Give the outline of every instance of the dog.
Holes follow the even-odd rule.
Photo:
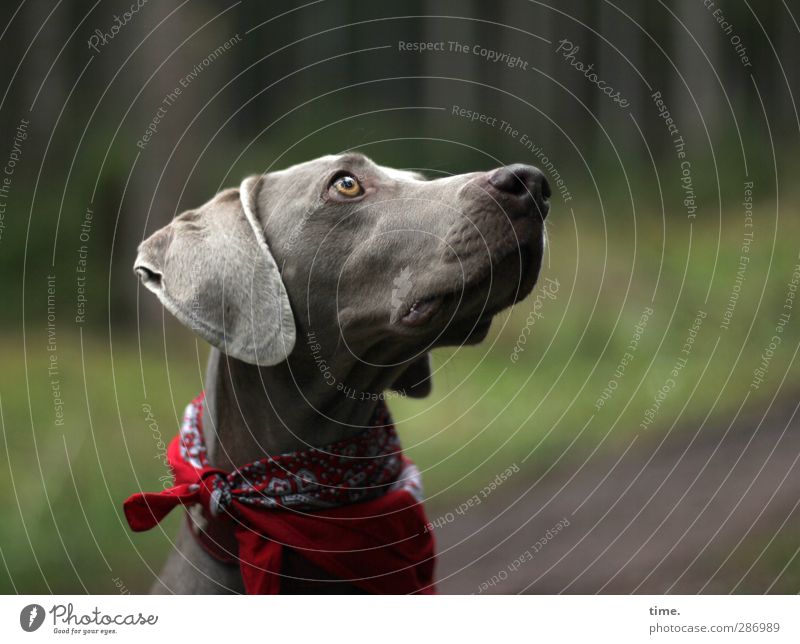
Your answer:
[[[140,244],[134,270],[173,315],[212,345],[205,381],[204,430],[208,462],[226,472],[259,458],[352,439],[366,428],[387,391],[420,398],[431,392],[430,351],[437,347],[478,343],[486,337],[494,315],[528,295],[537,281],[544,251],[550,191],[546,178],[536,167],[519,164],[430,180],[420,173],[381,167],[362,154],[352,152],[319,159],[245,179],[239,187],[222,191],[202,207],[183,213]],[[208,553],[189,522],[185,522],[152,592],[189,593],[243,592],[242,570]],[[299,552],[287,547],[281,563],[281,592],[359,592],[364,589],[315,565]]]

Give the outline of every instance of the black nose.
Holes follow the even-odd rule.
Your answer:
[[[551,195],[550,187],[543,173],[538,169],[532,166],[521,164],[516,164],[500,168],[491,173],[488,179],[489,183],[500,192],[514,197],[528,210],[535,205],[543,219],[546,215],[548,208],[545,202]]]

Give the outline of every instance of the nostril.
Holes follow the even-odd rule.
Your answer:
[[[538,173],[540,174],[541,188],[541,192],[544,199],[549,199],[552,193],[548,182],[543,173]]]
[[[490,176],[488,180],[491,185],[505,193],[522,197],[529,195],[536,200],[549,199],[551,192],[550,187],[544,175],[539,169],[532,166],[521,164],[515,164],[497,169]]]
[[[513,171],[514,166],[509,166],[496,169],[489,178],[489,183],[499,190],[506,193],[518,195],[527,192],[527,188],[523,178]]]

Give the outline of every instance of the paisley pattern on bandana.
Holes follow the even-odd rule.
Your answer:
[[[238,564],[247,594],[276,594],[282,589],[284,551],[288,549],[334,579],[345,581],[371,593],[434,593],[435,540],[422,505],[422,490],[419,470],[401,452],[397,434],[386,407],[379,405],[369,427],[356,436],[328,445],[261,459],[227,472],[210,465],[203,433],[204,396],[200,394],[187,408],[178,434],[169,444],[166,455],[175,476],[174,486],[155,493],[137,492],[123,503],[126,520],[135,532],[153,529],[176,507],[186,507],[189,524],[196,541],[210,556],[225,564]]]
[[[400,441],[387,409],[382,403],[377,409],[368,429],[354,437],[321,447],[267,457],[242,466],[227,474],[209,473],[214,491],[211,496],[210,509],[212,516],[217,516],[221,509],[228,507],[234,495],[241,503],[269,508],[288,507],[304,510],[317,510],[360,502],[378,497],[390,490],[405,489],[417,500],[422,500],[421,476],[415,465],[403,456]],[[179,436],[182,458],[198,471],[210,468],[203,433],[203,415],[204,395],[202,393],[187,406],[180,429]]]

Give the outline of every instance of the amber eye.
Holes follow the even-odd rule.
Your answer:
[[[348,197],[355,197],[360,195],[362,191],[361,186],[356,178],[350,175],[345,175],[338,178],[334,181],[333,186],[339,194]]]

